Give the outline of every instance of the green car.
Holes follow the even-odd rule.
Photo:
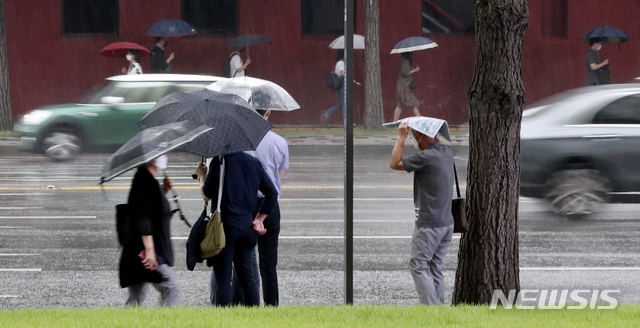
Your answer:
[[[144,115],[149,112],[158,100],[167,95],[174,92],[202,89],[223,78],[212,76],[169,74],[143,74],[141,75],[126,75],[110,77],[77,103],[47,106],[32,110],[19,119],[13,130],[20,138],[20,147],[25,150],[42,151],[55,161],[66,161],[74,158],[83,150],[117,147],[125,143],[142,129],[137,124]]]

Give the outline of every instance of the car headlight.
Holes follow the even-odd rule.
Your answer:
[[[52,112],[44,110],[34,110],[24,116],[22,120],[23,123],[26,124],[36,125],[41,123],[51,116]]]

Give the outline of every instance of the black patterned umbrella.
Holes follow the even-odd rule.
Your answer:
[[[272,126],[257,113],[245,100],[235,95],[216,92],[206,89],[193,91],[173,93],[161,99],[153,108],[139,123],[144,129],[159,125],[187,120],[195,121],[213,128],[195,140],[177,149],[197,154],[206,157],[213,157],[225,154],[249,150],[255,150],[262,139]]]

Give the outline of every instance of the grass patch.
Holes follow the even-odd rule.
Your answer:
[[[640,319],[640,305],[619,306],[613,310],[506,310],[502,309],[492,310],[485,306],[435,307],[414,306],[410,307],[382,306],[368,306],[252,308],[159,308],[50,309],[42,310],[27,309],[0,311],[0,327],[251,327],[411,327],[542,327],[629,327],[636,326]]]
[[[13,131],[5,130],[0,130],[0,137],[9,137],[14,136],[14,135]]]

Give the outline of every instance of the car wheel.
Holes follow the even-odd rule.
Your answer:
[[[577,169],[560,171],[553,174],[547,183],[549,190],[546,196],[551,205],[554,212],[561,215],[573,217],[579,217],[598,212],[609,199],[610,185],[609,180],[597,170],[593,169]]]
[[[60,127],[61,128],[56,128],[45,136],[42,141],[42,146],[45,154],[55,161],[68,161],[77,157],[81,150],[81,144],[80,139],[72,129]]]

